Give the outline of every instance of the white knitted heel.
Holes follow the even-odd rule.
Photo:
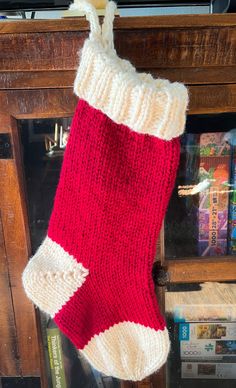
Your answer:
[[[29,262],[23,273],[22,280],[27,296],[43,311],[48,313],[52,318],[71,297],[78,288],[82,286],[89,272],[82,264],[77,262],[74,257],[68,254],[63,248],[48,237],[46,238],[34,256]]]

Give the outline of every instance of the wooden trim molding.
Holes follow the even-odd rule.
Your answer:
[[[189,258],[178,260],[166,260],[164,265],[167,265],[169,278],[171,283],[199,283],[208,281],[217,282],[221,281],[224,282],[231,281],[235,281],[236,277],[236,261],[234,257],[230,258],[230,257],[225,256],[223,257],[199,258]]]
[[[9,352],[10,348],[9,339],[11,337],[14,345],[11,357],[6,359],[1,366],[0,374],[14,376],[14,374],[20,376],[35,376],[40,375],[40,371],[38,347],[38,340],[36,328],[36,322],[34,306],[26,297],[22,284],[21,275],[29,257],[29,235],[27,225],[27,218],[26,203],[24,192],[22,170],[23,166],[20,157],[20,148],[18,136],[16,120],[9,115],[0,112],[0,117],[1,125],[0,132],[2,131],[11,133],[11,138],[14,149],[14,155],[13,159],[0,160],[0,175],[1,179],[0,192],[0,203],[2,226],[2,233],[4,237],[4,251],[0,251],[0,262],[5,261],[8,272],[1,278],[1,286],[5,284],[2,281],[7,281],[11,299],[6,307],[5,311],[1,310],[4,317],[3,324],[2,328],[0,323],[1,335],[1,346],[6,340],[6,347],[4,354]],[[9,326],[10,336],[3,337],[3,333],[8,329],[4,326],[4,322]],[[8,296],[6,292],[3,300]],[[0,320],[2,323],[2,316],[0,316]],[[16,337],[12,338],[14,333]]]
[[[115,17],[114,29],[123,29],[127,30],[134,29],[151,29],[156,28],[161,29],[166,28],[171,29],[180,28],[189,28],[193,29],[207,27],[232,27],[236,26],[236,14],[213,14],[209,15],[176,15],[160,16],[124,17]],[[0,23],[0,34],[17,34],[37,32],[74,31],[88,31],[88,23],[84,17],[79,17],[77,18],[67,18],[56,20],[31,20],[11,21],[9,22],[5,21]]]
[[[28,89],[46,89],[51,88],[55,89],[72,88],[76,72],[76,68],[72,70],[61,70],[39,71],[12,71],[6,72],[0,71],[0,90],[10,90],[19,89],[23,90]],[[151,74],[156,78],[163,78],[168,79],[173,82],[177,81],[182,82],[188,85],[215,85],[236,84],[236,71],[234,66],[220,66],[222,67],[192,68],[153,68],[139,69],[139,73],[143,71]]]
[[[8,112],[17,119],[23,118],[64,117],[72,116],[78,99],[73,93],[72,88],[53,88],[49,89],[45,89],[13,90],[0,91],[0,111],[4,112]],[[188,114],[208,114],[230,112],[236,112],[236,84],[226,84],[224,85],[198,85],[189,87],[190,99]]]
[[[212,83],[219,83],[218,78],[222,78],[222,68],[227,67],[229,71],[224,71],[230,83],[236,79],[234,69],[236,62],[236,28],[232,26],[210,26],[193,28],[189,26],[178,26],[174,25],[170,28],[158,25],[151,28],[145,28],[141,29],[142,23],[138,29],[135,25],[135,20],[129,17],[129,30],[121,27],[115,30],[115,46],[119,55],[123,58],[129,59],[139,71],[159,72],[162,68],[168,77],[173,70],[173,78],[179,77],[189,84],[193,84],[195,79],[199,79],[197,83],[209,83],[208,74]],[[41,31],[35,20],[34,30],[28,33],[24,32],[20,34],[14,28],[14,22],[0,22],[0,29],[9,24],[9,34],[0,33],[1,45],[4,49],[0,51],[0,67],[2,76],[6,75],[6,88],[8,81],[8,73],[50,71],[75,71],[79,62],[78,53],[81,49],[85,40],[88,35],[88,31],[83,29],[79,24],[76,31],[69,29],[62,31],[58,22],[44,21],[45,28],[49,30]],[[58,30],[50,31],[51,22],[56,24]],[[207,71],[208,67],[210,72],[203,77],[200,70]],[[22,21],[17,24],[20,31]],[[0,82],[0,85],[4,83],[4,77]],[[186,81],[184,77],[185,71],[187,75]],[[60,23],[64,23],[63,19]]]

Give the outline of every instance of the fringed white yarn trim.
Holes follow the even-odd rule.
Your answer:
[[[93,337],[83,350],[78,351],[92,364],[94,368],[106,375],[116,377],[123,380],[139,381],[150,375],[159,369],[166,362],[170,347],[169,335],[167,329],[157,331],[151,328],[138,324],[130,322],[122,322],[111,327],[102,333]]]
[[[78,0],[72,7],[84,10],[90,22],[91,29],[90,38],[86,41],[82,50],[79,66],[74,84],[74,91],[76,95],[85,100],[93,107],[100,110],[117,123],[126,125],[131,129],[140,133],[153,135],[165,140],[169,140],[182,134],[185,128],[186,112],[188,101],[188,93],[186,88],[183,84],[175,82],[171,83],[167,80],[155,79],[149,74],[144,73],[138,74],[136,70],[128,61],[120,59],[117,55],[113,47],[113,38],[112,25],[116,6],[112,1],[108,3],[102,29],[99,23],[96,13],[92,6],[83,0]]]
[[[29,262],[23,273],[22,279],[24,288],[29,299],[43,311],[53,317],[72,296],[77,289],[82,286],[89,272],[82,264],[77,262],[74,257],[68,254],[63,248],[48,237],[46,237],[43,243],[34,256]]]

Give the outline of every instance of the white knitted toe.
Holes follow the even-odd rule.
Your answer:
[[[98,335],[94,336],[81,352],[92,365],[96,369],[109,376],[113,376],[125,380],[139,381],[143,379],[158,370],[166,361],[170,349],[169,337],[167,329],[157,331],[154,329],[130,322],[122,322],[111,327]]]
[[[22,279],[24,288],[29,299],[43,311],[48,313],[52,318],[71,297],[78,288],[82,286],[89,271],[81,265],[83,264],[77,262],[75,258],[67,253],[61,246],[53,241],[48,236],[46,238],[32,259],[30,260],[23,273]]]

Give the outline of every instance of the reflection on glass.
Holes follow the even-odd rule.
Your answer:
[[[25,172],[28,196],[30,229],[33,254],[45,236],[52,207],[57,184],[59,177],[64,150],[66,142],[66,138],[65,134],[69,133],[70,118],[59,118],[57,119],[46,119],[24,120],[19,121],[20,132],[22,137],[22,142],[24,153]]]
[[[201,134],[189,125],[188,132],[181,138],[181,159],[175,187],[166,217],[165,228],[166,257],[175,258],[199,256],[223,256],[229,254],[236,255],[236,129],[230,128],[223,131],[216,131],[220,127],[211,128],[211,132],[204,131],[204,120],[199,127]]]

